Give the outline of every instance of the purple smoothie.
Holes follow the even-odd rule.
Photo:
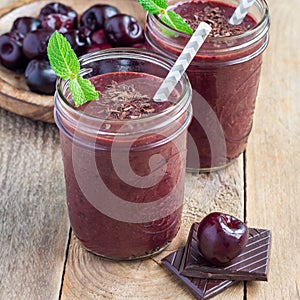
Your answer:
[[[102,127],[107,130],[107,134],[93,136],[77,129],[60,119],[61,132],[61,143],[65,174],[68,206],[71,225],[76,236],[87,249],[96,254],[115,259],[132,259],[142,257],[161,250],[174,238],[180,227],[184,187],[184,176],[185,162],[182,158],[186,153],[186,130],[182,131],[175,138],[165,139],[168,135],[175,131],[173,127],[156,133],[143,134],[136,138],[132,136],[122,139],[111,137],[108,133],[118,131],[124,123],[142,119],[148,119],[155,115],[163,113],[175,104],[171,101],[156,103],[151,99],[161,82],[161,78],[141,73],[129,72],[117,72],[97,76],[90,79],[100,93],[99,100],[89,102],[76,109],[88,115],[105,120]],[[112,146],[117,153],[117,166],[123,170],[128,168],[128,159],[130,167],[135,174],[141,177],[148,176],[151,172],[161,174],[160,169],[166,167],[162,178],[154,185],[147,187],[141,187],[138,182],[134,185],[124,181],[116,171],[116,167],[112,161]],[[124,215],[109,202],[112,195],[130,204],[145,204],[166,198],[158,211],[141,209],[132,212],[132,216]],[[95,188],[99,203],[91,201],[84,189],[91,191]],[[149,214],[153,213],[153,219],[143,222],[141,218],[133,214]],[[121,218],[113,217],[102,211],[101,205],[105,206]],[[130,94],[130,98],[135,99],[129,102],[121,100],[124,93]],[[165,161],[160,160],[152,161],[151,169],[149,163],[154,156],[159,154]],[[186,119],[186,113],[179,120],[178,127],[182,127]],[[132,218],[133,222],[120,220],[124,217]],[[93,171],[92,161],[95,162],[97,170]],[[125,149],[130,149],[127,157]],[[173,92],[174,99],[178,96]],[[157,218],[160,214],[164,217]]]
[[[257,33],[250,36],[250,32],[258,31],[258,21],[248,13],[241,25],[234,26],[227,23],[236,8],[224,2],[212,1],[188,1],[178,3],[172,7],[181,16],[195,29],[201,21],[205,21],[213,27],[212,31],[188,68],[187,73],[194,91],[192,103],[194,116],[189,129],[187,164],[187,168],[193,170],[211,170],[220,168],[225,166],[245,150],[248,137],[252,127],[253,117],[262,61],[262,52],[265,48],[267,43],[266,33],[260,37]],[[148,45],[157,52],[175,60],[190,37],[184,34],[171,35],[167,36],[159,29],[159,21],[152,16],[147,19],[146,34]],[[203,100],[211,108],[211,112],[203,113]],[[212,122],[211,113],[216,117],[217,122]],[[196,150],[190,151],[195,143]]]

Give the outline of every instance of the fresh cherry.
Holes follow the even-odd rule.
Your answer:
[[[101,4],[97,4],[84,11],[80,19],[80,25],[83,26],[89,27],[92,31],[103,28],[105,21],[115,15],[119,13],[119,10],[115,7],[109,5]]]
[[[86,37],[87,39],[91,39],[92,32],[90,28],[85,26],[82,26],[78,28],[79,31],[81,35]]]
[[[28,62],[22,51],[22,40],[21,40],[19,35],[13,32],[9,32],[4,34],[0,36],[0,60],[1,64],[10,69],[14,70],[18,70],[24,68]]]
[[[105,24],[104,29],[108,42],[114,46],[129,46],[133,44],[140,43],[144,41],[144,37],[143,30],[141,26],[135,18],[126,14],[119,14],[114,16],[107,20]]]
[[[238,219],[232,216],[218,212],[213,212],[205,217],[200,223],[197,234],[199,251],[206,260],[215,265],[225,265],[238,255],[246,245],[248,240],[249,231],[246,225]]]
[[[91,34],[91,40],[93,44],[102,44],[107,43],[107,38],[106,40],[105,34],[103,29],[100,29],[96,31]]]
[[[23,41],[23,52],[26,57],[31,60],[31,59],[38,58],[46,58],[47,56],[47,47],[49,39],[53,31],[45,29],[39,29],[28,33],[25,37]]]
[[[81,30],[76,29],[72,29],[65,33],[63,33],[63,34],[67,40],[68,40],[76,54],[79,56],[85,53],[86,46],[87,47],[91,45],[91,43],[90,38]]]
[[[69,30],[74,28],[74,21],[69,17],[65,15],[57,13],[53,13],[46,16],[42,19],[42,27],[46,29],[54,31],[56,30],[61,33],[64,33],[68,31]]]
[[[41,22],[37,18],[29,17],[20,17],[14,20],[11,30],[11,31],[18,32],[20,35],[25,36],[28,32],[36,30],[41,27]]]
[[[25,76],[27,84],[31,91],[43,94],[53,94],[55,90],[55,86],[57,77],[54,72],[51,68],[48,61],[43,59],[32,59],[29,63],[25,71]]]
[[[77,22],[78,16],[77,12],[70,7],[58,2],[53,2],[46,5],[42,8],[38,17],[38,19],[42,21],[43,20],[45,16],[55,13],[56,13],[68,16],[73,22],[75,28],[76,26],[77,28]]]

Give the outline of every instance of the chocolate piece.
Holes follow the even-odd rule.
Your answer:
[[[186,277],[179,273],[179,268],[183,257],[184,249],[181,249],[175,252],[162,259],[162,263],[187,286],[196,299],[201,300],[210,298],[220,293],[230,286],[236,283],[236,281],[230,280],[205,279]]]
[[[249,238],[246,246],[238,256],[225,266],[216,266],[206,261],[201,255],[197,246],[197,232],[199,223],[194,223],[191,228],[187,244],[184,252],[182,261],[179,270],[181,274],[190,277],[219,279],[242,280],[256,280],[267,281],[268,267],[268,262],[270,247],[270,230],[249,228]]]

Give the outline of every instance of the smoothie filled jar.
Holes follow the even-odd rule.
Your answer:
[[[256,0],[249,12],[240,25],[229,25],[229,20],[240,1],[230,0],[219,1],[207,0],[175,1],[168,1],[169,8],[177,12],[195,29],[201,21],[207,22],[212,28],[210,35],[194,58],[187,71],[193,90],[192,104],[193,108],[193,118],[189,128],[187,162],[187,169],[191,171],[210,171],[223,168],[231,162],[245,150],[248,137],[251,130],[262,62],[262,54],[268,43],[269,15],[267,3],[263,0]],[[148,15],[145,31],[148,47],[175,61],[191,36],[172,29],[162,23],[156,15]]]
[[[55,121],[60,130],[61,144],[67,195],[67,202],[70,220],[73,231],[86,249],[98,255],[112,259],[127,260],[140,258],[156,254],[169,244],[176,235],[180,226],[184,192],[184,182],[186,163],[186,145],[187,129],[191,119],[191,103],[192,91],[187,75],[183,76],[168,99],[161,102],[154,102],[152,98],[172,66],[172,62],[162,58],[158,55],[143,50],[119,48],[90,53],[80,58],[82,71],[85,77],[89,78],[99,92],[99,99],[89,102],[75,108],[65,80],[59,80],[55,97]]]

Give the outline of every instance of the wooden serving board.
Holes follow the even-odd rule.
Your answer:
[[[30,91],[26,84],[26,82],[23,74],[17,74],[14,72],[9,70],[0,64],[0,107],[17,114],[23,116],[36,120],[53,123],[54,122],[53,113],[53,96],[47,96],[38,94]],[[0,34],[10,31],[13,22],[17,17],[26,16],[37,16],[41,8],[48,3],[53,2],[52,0],[42,0],[44,1],[33,2],[24,4],[18,7],[7,7],[1,10],[0,11]],[[108,4],[116,6],[121,12],[135,16],[141,23],[145,23],[145,12],[136,1],[110,0],[101,0],[102,4]],[[100,3],[98,0],[80,1],[82,0],[64,0],[63,3],[72,7],[76,10],[79,15],[85,10],[96,3]]]

